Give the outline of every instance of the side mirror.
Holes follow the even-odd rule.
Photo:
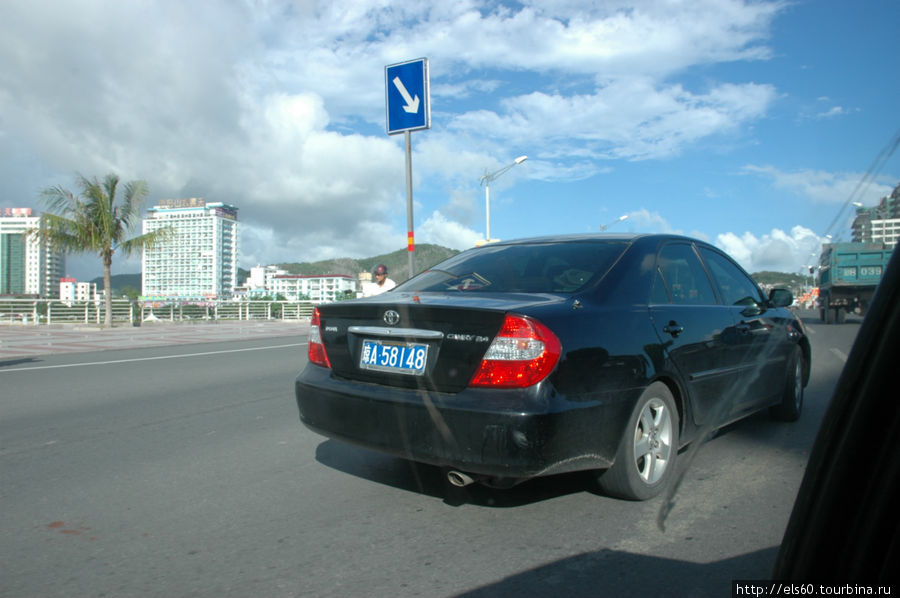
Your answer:
[[[763,313],[764,309],[761,305],[757,304],[753,304],[744,308],[740,314],[744,317],[751,318],[759,315]]]
[[[769,305],[773,307],[787,307],[793,304],[793,294],[789,289],[781,288],[773,288],[769,294]]]

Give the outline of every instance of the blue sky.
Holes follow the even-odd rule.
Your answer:
[[[147,180],[151,191],[148,207],[165,198],[199,197],[237,205],[242,228],[240,266],[374,255],[405,248],[407,234],[403,136],[385,134],[385,66],[424,56],[430,61],[432,128],[412,133],[415,241],[464,249],[485,235],[485,201],[479,178],[527,154],[528,160],[508,171],[491,185],[491,236],[498,238],[595,231],[628,214],[609,229],[618,232],[672,231],[703,238],[727,250],[749,270],[800,271],[828,234],[848,236],[849,201],[872,205],[900,182],[900,156],[881,154],[900,131],[900,51],[895,43],[900,6],[895,0],[827,1],[638,0],[632,1],[437,2],[368,0],[327,2],[270,0],[191,3],[163,0],[54,2],[0,3],[0,207],[40,207],[39,191],[50,185],[74,186],[76,173]],[[69,258],[69,274],[84,279],[100,275],[98,258]],[[118,258],[113,272],[139,272],[139,261]]]

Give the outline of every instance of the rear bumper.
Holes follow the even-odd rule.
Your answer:
[[[406,459],[495,478],[526,478],[577,470],[609,467],[612,463],[625,422],[640,391],[599,394],[577,402],[561,397],[545,382],[525,390],[467,389],[455,395],[415,389],[401,389],[340,379],[327,369],[308,364],[295,381],[295,392],[301,420],[311,430],[326,436]]]

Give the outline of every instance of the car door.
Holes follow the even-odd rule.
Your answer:
[[[656,278],[651,293],[650,315],[663,351],[683,380],[692,406],[695,422],[699,425],[724,421],[730,413],[730,406],[723,403],[737,385],[738,370],[735,366],[729,344],[734,330],[734,322],[730,310],[720,304],[711,282],[690,242],[672,242],[663,246],[658,253]]]
[[[701,246],[699,250],[724,303],[734,322],[736,334],[730,346],[735,363],[740,369],[740,392],[734,394],[733,414],[737,415],[771,403],[773,396],[782,394],[789,345],[784,322],[776,316],[776,310],[769,308],[765,298],[754,281],[725,255],[711,248]]]

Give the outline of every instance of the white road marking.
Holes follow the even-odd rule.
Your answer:
[[[847,355],[835,348],[830,348],[831,352],[839,358],[842,362],[842,363],[846,363],[847,359]]]
[[[147,361],[161,360],[214,355],[242,352],[286,348],[304,346],[308,343],[305,342],[280,345],[238,349],[203,352],[184,354],[150,357],[126,359],[92,362],[28,367],[12,368],[6,369],[0,367],[0,374],[8,372],[25,371],[91,366],[116,364]]]

